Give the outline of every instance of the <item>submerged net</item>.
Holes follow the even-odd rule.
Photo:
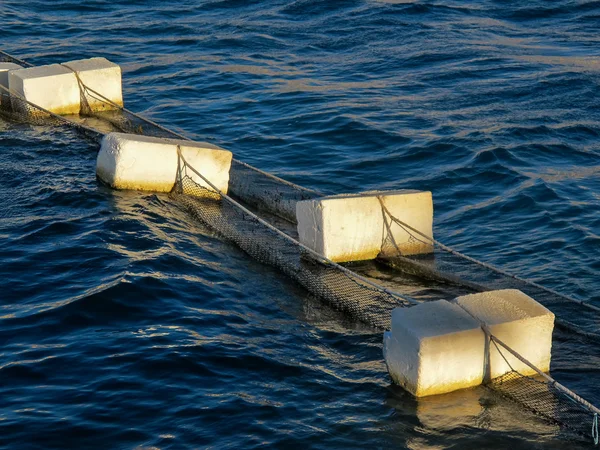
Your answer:
[[[255,259],[280,270],[315,296],[355,319],[380,329],[389,329],[392,309],[417,303],[414,299],[385,287],[347,268],[326,259],[300,244],[294,237],[295,205],[299,201],[321,196],[319,192],[293,184],[234,159],[230,174],[230,196],[197,184],[191,177],[192,172],[203,178],[196,168],[190,167],[180,154],[177,182],[170,196],[194,217],[239,247]],[[188,139],[181,135],[111,102],[84,85],[80,85],[82,94],[82,113],[77,116],[62,117],[48,112],[1,86],[2,114],[5,118],[27,124],[69,126],[97,142],[106,132],[117,131],[159,137]],[[508,276],[505,272],[464,256],[436,241],[435,258],[408,258],[399,254],[381,259],[384,263],[406,273],[459,286],[464,290],[474,292],[508,287],[521,289],[547,306],[574,308],[582,306],[575,300],[525,280]],[[486,384],[490,389],[532,411],[544,419],[557,423],[583,436],[590,436],[598,443],[597,409],[546,375],[528,376],[513,371]],[[562,323],[566,328],[592,339],[598,337],[593,328],[594,318],[577,313],[578,324]],[[105,101],[108,111],[92,112],[88,101]],[[0,61],[14,62],[23,66],[28,64],[0,51]],[[256,210],[270,214],[270,222],[265,221],[256,214]],[[411,239],[422,240],[423,236],[413,232]],[[284,219],[275,228],[276,219],[273,215]],[[499,351],[511,351],[508,347],[501,349],[496,345]],[[394,218],[401,227],[407,225]]]
[[[511,371],[488,382],[486,386],[504,397],[514,401],[547,421],[556,423],[580,436],[591,436],[594,445],[599,445],[598,417],[600,410],[555,380],[550,376],[540,371],[504,343],[494,336],[490,336],[490,343],[501,356],[511,369]],[[524,375],[511,366],[509,359],[511,355],[516,357],[538,373],[536,377]]]

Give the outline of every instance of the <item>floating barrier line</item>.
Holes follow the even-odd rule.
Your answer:
[[[315,260],[327,267],[332,267],[343,274],[361,288],[385,294],[397,300],[401,300],[406,303],[396,306],[407,306],[419,303],[414,299],[386,288],[322,256],[264,220],[221,191],[194,168],[185,161],[179,146],[177,146],[178,158],[189,168],[214,190],[220,197],[267,229],[308,254]],[[579,408],[579,416],[572,415],[568,418],[574,421],[581,421],[581,411],[585,410],[588,413],[593,413],[592,426],[592,436],[596,445],[598,441],[598,433],[597,418],[600,410],[538,369],[497,338],[490,334],[488,329],[487,333],[493,342],[502,346],[519,360],[528,365],[537,373],[544,378],[550,391],[544,392],[548,396],[552,397],[552,390],[563,395],[574,402]],[[64,123],[97,135],[104,135],[99,131],[53,113],[38,106],[7,88],[0,86],[6,92],[33,107]],[[394,217],[384,207],[391,219],[400,226],[405,227],[426,238],[443,249],[458,256],[504,274],[501,270],[466,256],[428,237]],[[172,131],[116,104],[90,89],[85,89],[100,96],[103,100],[123,111],[172,135],[185,140],[191,139]],[[506,273],[510,277],[534,286],[563,298],[574,301],[585,306],[591,306],[534,283]],[[240,162],[246,167],[271,178],[300,190],[316,193],[319,192],[306,189]],[[513,395],[513,400],[534,410],[538,411],[553,406],[548,401],[543,405],[533,402],[534,406],[528,405],[526,400]],[[552,419],[565,426],[570,426],[564,419],[542,414],[544,417]],[[491,389],[502,391],[498,386],[496,378],[490,382]],[[1,51],[3,54],[24,65],[28,64]],[[540,382],[517,373],[519,379]],[[521,389],[521,393],[532,395],[525,389]]]
[[[382,207],[392,220],[402,227],[414,238],[422,242],[419,238],[410,233],[409,230],[417,234],[446,251],[458,257],[474,263],[499,274],[516,280],[564,299],[570,301],[594,311],[600,312],[600,307],[595,306],[562,293],[551,288],[548,288],[535,282],[511,273],[505,270],[488,263],[478,260],[450,247],[435,239],[429,237],[407,224],[401,221],[392,215],[380,199]],[[126,112],[139,119],[152,125],[165,132],[184,140],[192,140],[184,135],[167,128],[143,116],[115,103],[101,94],[85,85],[79,80],[82,87],[97,98],[109,104],[118,109]],[[278,177],[234,158],[235,162],[262,175],[299,190],[322,196],[322,192],[301,186]],[[34,66],[5,52],[0,49],[0,54],[12,59],[20,64],[31,67]],[[75,122],[69,121],[73,124],[89,131],[98,132]],[[29,104],[42,110],[47,111],[24,99]],[[55,114],[50,113],[53,117],[61,118]]]

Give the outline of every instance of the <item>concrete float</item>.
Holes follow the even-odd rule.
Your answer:
[[[166,139],[140,135],[120,133],[109,133],[103,138],[97,160],[96,172],[99,179],[114,189],[162,192],[170,192],[175,185],[178,166],[178,146],[186,161],[197,170],[222,192],[227,194],[232,153],[219,147],[207,143],[173,139]],[[211,187],[195,173],[188,171],[187,173],[193,181],[211,191]]]
[[[384,211],[381,202],[394,217],[422,233],[429,238],[433,238],[433,204],[431,192],[407,190],[399,190],[331,196],[297,202],[296,207],[296,214],[299,239],[301,243],[335,262],[344,262],[373,259],[385,250],[384,245],[386,238],[392,238],[403,255],[413,255],[433,252],[433,246],[428,240],[400,226],[391,220]],[[386,226],[386,222],[390,225],[390,230]]]
[[[59,64],[40,66],[9,71],[9,88],[30,102],[56,114],[78,114],[80,110],[80,91],[76,76],[71,70]],[[29,114],[29,109],[26,104],[15,105],[15,111]]]
[[[418,305],[410,308],[397,308],[392,312],[392,329],[384,334],[384,356],[390,375],[394,382],[400,385],[417,397],[446,393],[475,386],[487,380],[504,375],[514,369],[525,375],[536,375],[535,371],[505,351],[501,355],[493,344],[488,343],[481,324],[485,324],[493,335],[497,337],[539,369],[545,372],[549,371],[551,355],[552,333],[554,325],[554,314],[521,291],[509,289],[481,293],[459,297],[452,302],[442,300]]]
[[[79,80],[119,106],[123,105],[120,67],[104,58],[92,58],[83,60],[71,61],[64,64],[55,64],[10,70],[8,74],[8,87],[15,92],[30,102],[56,114],[63,115],[80,114],[83,95]],[[94,97],[90,92],[85,98],[92,111],[102,111],[108,109],[114,109],[117,107]],[[20,105],[15,108],[18,112],[31,113],[29,108],[25,105]],[[36,115],[44,115],[39,110]]]

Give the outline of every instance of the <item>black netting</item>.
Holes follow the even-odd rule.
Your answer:
[[[504,397],[519,404],[539,416],[543,419],[566,427],[575,433],[583,437],[590,437],[594,415],[584,409],[577,403],[573,401],[558,390],[549,382],[540,377],[525,376],[517,372],[513,371],[491,381],[487,386]]]
[[[247,213],[228,200],[199,185],[185,174],[186,164],[181,160],[182,167],[176,187],[170,195],[196,218],[234,243],[258,261],[276,267],[317,297],[356,319],[381,329],[388,329],[392,310],[397,306],[411,306],[402,300],[368,286],[308,253],[295,243],[285,238],[260,222],[254,214]],[[533,412],[543,419],[563,426],[582,437],[590,437],[595,417],[593,412],[556,387],[555,383],[542,378],[523,375],[513,371],[486,384],[489,389]],[[440,274],[431,265],[396,257],[396,261],[404,261],[407,270],[434,278]],[[481,285],[465,282],[453,273],[443,273],[444,281],[450,283],[463,283],[473,290],[478,290]]]
[[[187,166],[182,162],[183,175],[179,177],[176,187],[171,194],[174,199],[188,210],[194,217],[213,229],[227,239],[233,242],[257,261],[276,267],[317,297],[327,302],[333,307],[350,315],[357,320],[381,329],[389,329],[391,312],[395,307],[408,305],[405,301],[390,294],[367,285],[360,280],[315,257],[293,241],[261,223],[254,215],[246,212],[225,198],[220,198],[215,202],[215,193],[197,184],[185,173]]]
[[[4,86],[0,85],[0,118],[18,123],[30,125],[62,127],[74,129],[79,132],[86,138],[98,143],[105,133],[112,131],[108,124],[102,122],[92,117],[76,115],[66,117],[57,115],[43,109],[29,102],[12,92]]]

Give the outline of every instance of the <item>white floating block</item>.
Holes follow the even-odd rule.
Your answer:
[[[177,146],[179,146],[186,161],[219,189],[227,194],[232,153],[210,144],[183,140],[165,139],[131,134],[117,133],[110,133],[103,138],[100,151],[97,158],[97,166],[96,171],[99,178],[114,189],[123,189],[168,192],[172,190],[176,181],[178,163]],[[187,174],[198,184],[212,191],[207,183],[194,173],[188,170]]]
[[[390,234],[384,223],[384,212],[378,197],[382,199],[389,212],[397,219],[409,225],[429,237],[433,238],[433,205],[431,192],[406,190],[404,191],[370,192],[357,194],[332,196],[311,200],[300,201],[296,205],[296,212],[300,242],[326,257],[336,262],[341,262],[372,259],[382,252],[384,240]],[[391,234],[402,254],[407,255],[433,252],[433,247],[429,241],[413,232],[406,230],[390,220],[386,213],[386,221],[391,224]]]
[[[80,110],[80,89],[75,74],[69,69],[58,64],[41,66],[10,71],[8,76],[9,88],[22,96],[27,100],[45,109],[57,114],[78,114]],[[25,105],[13,105],[15,109],[24,112],[30,111]]]
[[[23,68],[19,65],[14,63],[6,62],[0,62],[0,85],[6,88],[9,88],[8,78],[8,74],[10,70],[17,70]],[[6,91],[0,90],[1,101],[1,105],[2,109],[10,109],[10,94]]]
[[[102,57],[96,57],[94,58],[71,61],[61,64],[64,66],[76,72],[83,84],[87,87],[97,92],[119,106],[123,107],[122,88],[122,75],[120,66]],[[92,93],[87,93],[85,97],[92,111],[98,111],[116,109],[116,107],[98,98]]]
[[[458,297],[455,302],[473,316],[487,325],[491,333],[542,371],[548,372],[550,367],[552,339],[555,317],[553,313],[530,297],[518,290],[512,289],[491,291]],[[536,375],[535,371],[517,359],[499,345],[502,355],[492,342],[490,346],[489,376],[495,378],[511,371],[502,354],[514,369],[525,375]]]
[[[420,304],[410,308],[397,308],[393,311],[391,331],[384,333],[384,356],[390,375],[395,382],[417,397],[446,393],[461,389],[479,385],[483,381],[484,367],[485,336],[478,322],[457,305],[443,300]]]

